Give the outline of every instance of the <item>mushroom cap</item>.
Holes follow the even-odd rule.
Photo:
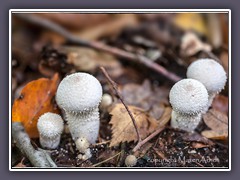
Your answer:
[[[170,91],[169,97],[172,107],[175,111],[179,113],[193,115],[201,112],[207,107],[208,101],[208,93],[206,89],[203,84],[196,80],[192,79],[184,79],[179,81],[174,85]]]
[[[76,73],[69,75],[64,78],[59,85],[56,95],[56,100],[59,107],[69,112],[79,113],[85,111],[89,111],[98,106],[101,100],[102,94],[102,87],[99,81],[93,76],[87,73]]]
[[[40,116],[38,120],[37,127],[40,134],[41,135],[45,137],[50,137],[48,138],[54,137],[61,134],[64,128],[64,125],[63,120],[60,115],[53,113],[48,112]]]
[[[216,93],[220,91],[224,88],[227,78],[226,73],[221,65],[214,60],[210,59],[201,59],[194,62],[188,67],[187,72],[187,77],[190,78],[195,79],[199,81],[205,86],[209,93],[209,94],[214,93]]]

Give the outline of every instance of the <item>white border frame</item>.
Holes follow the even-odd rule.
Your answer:
[[[10,9],[9,12],[9,171],[231,171],[231,10],[229,9]],[[12,59],[11,56],[12,52],[11,50],[12,34],[11,30],[12,26],[11,17],[12,13],[28,13],[37,12],[42,13],[46,12],[51,13],[55,13],[59,12],[66,13],[72,12],[87,13],[184,13],[188,12],[197,13],[199,12],[204,13],[228,13],[229,15],[229,45],[228,49],[229,55],[229,96],[229,168],[214,167],[204,168],[195,168],[191,167],[191,169],[187,169],[187,167],[183,168],[179,167],[170,167],[167,169],[161,167],[151,168],[140,168],[136,169],[132,168],[109,168],[111,167],[105,168],[93,168],[95,169],[81,168],[50,168],[47,169],[43,168],[30,168],[26,169],[22,168],[12,168],[11,163],[11,139],[12,141],[11,134],[11,122],[12,116],[11,118],[12,111],[11,98],[11,88],[12,70],[11,63]]]

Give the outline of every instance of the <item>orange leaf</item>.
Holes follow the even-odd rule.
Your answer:
[[[55,74],[52,79],[42,78],[29,82],[23,89],[18,99],[15,100],[12,109],[12,122],[22,122],[23,125],[26,131],[31,138],[36,138],[39,136],[37,128],[37,121],[39,117],[43,114],[47,112],[54,112],[56,113],[60,111],[57,108],[54,104],[54,98],[59,82],[59,78],[58,74]]]

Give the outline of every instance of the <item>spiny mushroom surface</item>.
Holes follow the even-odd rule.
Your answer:
[[[38,120],[37,126],[39,133],[40,136],[39,137],[41,146],[45,148],[52,149],[53,149],[57,148],[60,142],[61,135],[63,131],[64,125],[63,121],[60,115],[53,113],[48,112],[48,113],[43,114]]]
[[[172,114],[171,121],[171,125],[172,127],[181,129],[189,132],[193,132],[201,120],[201,113],[203,112],[207,105],[208,101],[208,94],[206,89],[203,84],[196,80],[192,79],[183,79],[175,84],[170,91],[169,98],[173,109]]]
[[[195,79],[199,81],[205,86],[207,90],[209,95],[209,99],[207,109],[204,111],[207,111],[208,107],[210,107],[215,96],[217,94],[223,89],[226,83],[227,77],[226,73],[221,65],[214,60],[210,59],[201,59],[196,61],[195,61],[188,67],[187,72],[187,78]]]
[[[99,122],[99,112],[98,107],[102,97],[102,87],[99,81],[93,76],[87,73],[75,73],[65,77],[60,83],[56,95],[56,101],[58,105],[62,110],[68,124],[70,132],[72,136],[75,141],[79,138],[87,138],[88,142],[92,144],[96,142],[98,136],[100,120]]]
[[[136,156],[132,155],[128,155],[125,160],[125,164],[127,167],[131,167],[136,165],[137,164],[137,160]]]

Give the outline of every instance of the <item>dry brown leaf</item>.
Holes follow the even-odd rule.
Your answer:
[[[112,138],[110,143],[110,147],[113,146],[119,145],[119,143],[124,142],[138,141],[137,140],[137,134],[132,121],[125,107],[121,104],[116,104],[116,105],[112,110],[110,113],[112,116],[110,123],[111,125],[112,123]],[[133,115],[136,121],[137,126],[139,130],[141,138],[144,139],[158,127],[158,122],[152,117],[150,115],[140,108],[139,108],[132,106],[128,106],[129,109]]]
[[[167,103],[169,102],[167,98],[170,90],[164,87],[154,86],[152,88],[150,81],[146,79],[141,85],[133,83],[129,83],[123,86],[122,90],[121,91],[126,104],[136,106],[143,109],[143,110],[148,111],[151,116],[158,120],[162,115],[164,111],[165,104],[169,104]]]
[[[212,109],[211,108],[203,117],[203,119],[207,126],[213,130],[207,130],[202,132],[202,135],[210,139],[218,139],[223,140],[227,138],[228,136],[228,118],[226,115],[219,111]]]
[[[212,109],[210,110],[204,115],[203,114],[203,119],[207,126],[213,130],[218,132],[219,131],[223,131],[221,130],[227,131],[228,127],[228,117],[226,115],[219,111]]]
[[[197,149],[207,147],[209,147],[209,145],[207,144],[197,142],[193,142],[192,145],[193,148]]]
[[[165,126],[170,120],[171,118],[172,108],[170,107],[166,107],[164,110],[164,111],[161,117],[158,121],[160,121],[158,123],[159,125],[157,126],[161,127]]]
[[[212,108],[221,112],[225,114],[228,114],[228,108],[229,106],[228,107],[228,103],[229,105],[228,100],[229,102],[228,97],[221,95],[217,95],[214,99],[212,104]]]
[[[113,56],[103,52],[99,52],[95,50],[87,48],[82,47],[68,46],[64,46],[59,49],[59,50],[67,54],[68,59],[68,63],[72,65],[79,71],[86,71],[90,72],[95,71],[98,67],[102,66],[106,68],[107,69],[109,73],[113,74],[114,76],[118,76],[123,73],[123,71],[121,65],[117,59]]]
[[[59,77],[56,73],[52,79],[42,78],[39,79],[34,81],[29,82],[23,89],[21,93],[19,98],[15,100],[12,109],[12,122],[21,122],[23,125],[26,131],[31,138],[36,138],[39,136],[37,128],[37,121],[39,117],[43,114],[47,112],[55,112],[55,113],[59,112],[57,108],[54,104],[54,98],[57,88],[59,81]]]
[[[226,131],[216,131],[210,130],[206,130],[201,133],[204,137],[211,139],[220,140],[226,140],[228,136],[228,132]]]

